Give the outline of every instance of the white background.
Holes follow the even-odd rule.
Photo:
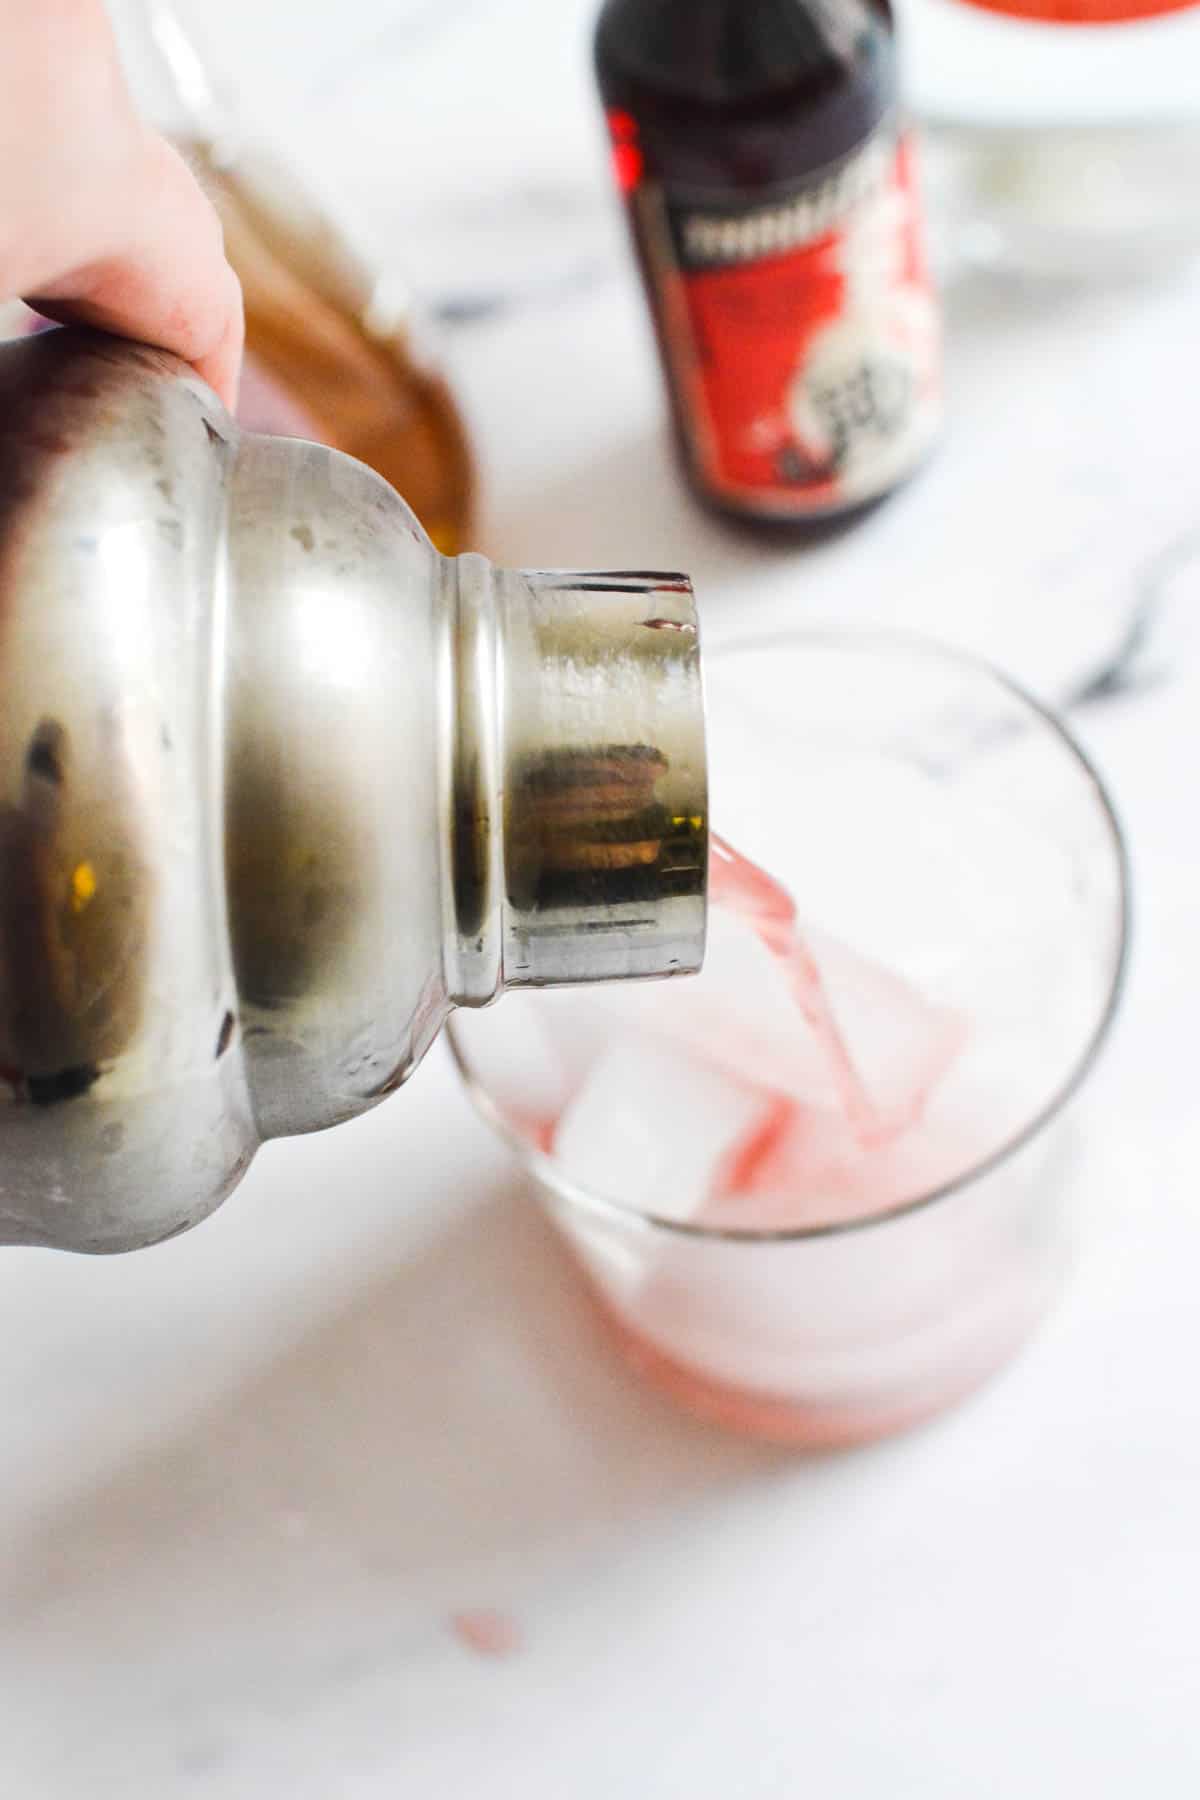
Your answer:
[[[98,1262],[36,1252],[0,1254],[0,1791],[16,1800],[344,1800],[492,1796],[524,1800],[1001,1800],[1194,1796],[1200,1776],[1200,1277],[1195,1025],[1200,999],[1200,823],[1190,798],[1200,734],[1200,669],[1188,629],[1200,561],[1195,280],[1095,297],[951,287],[948,434],[935,465],[852,537],[809,553],[756,549],[700,520],[673,474],[646,321],[610,194],[589,72],[584,0],[209,0],[205,26],[255,111],[456,317],[446,349],[480,448],[487,493],[485,548],[503,562],[685,566],[696,575],[709,640],[814,618],[909,623],[988,651],[1050,697],[1067,695],[1107,662],[1146,595],[1162,596],[1158,628],[1125,689],[1075,719],[1127,818],[1138,880],[1138,943],[1117,1038],[1083,1105],[1087,1251],[1063,1306],[1021,1360],[964,1408],[912,1436],[846,1455],[800,1459],[719,1436],[677,1415],[611,1361],[505,1156],[469,1111],[440,1048],[401,1095],[354,1127],[265,1151],[232,1202],[198,1232],[138,1257]],[[523,1647],[503,1661],[477,1659],[451,1633],[448,1615],[471,1605],[510,1611]]]

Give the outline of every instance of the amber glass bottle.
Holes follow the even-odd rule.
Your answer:
[[[474,497],[474,466],[461,416],[444,377],[415,353],[403,316],[384,311],[385,295],[373,288],[370,273],[286,173],[256,158],[218,167],[201,146],[184,146],[222,216],[228,257],[242,281],[246,309],[247,363],[241,410],[245,423],[297,435],[310,435],[371,465],[405,496],[439,550],[448,555],[469,547]]]
[[[315,203],[295,175],[260,149],[216,81],[170,0],[107,0],[131,88],[142,113],[185,152],[221,213],[229,257],[241,280],[245,297],[248,351],[240,415],[250,427],[313,437],[369,463],[405,496],[440,550],[453,553],[470,546],[476,478],[468,438],[449,385],[417,344],[408,297],[401,285],[359,252],[331,215]]]

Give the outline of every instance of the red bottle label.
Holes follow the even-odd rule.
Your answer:
[[[1093,26],[1120,23],[1189,9],[1197,5],[1197,0],[965,0],[981,9],[1020,18],[1067,25]]]
[[[770,517],[820,516],[879,496],[909,472],[928,447],[939,421],[939,323],[924,252],[911,140],[883,130],[852,156],[795,186],[746,207],[665,193],[649,182],[633,194],[636,222],[657,296],[661,331],[685,439],[698,475],[713,495]]]

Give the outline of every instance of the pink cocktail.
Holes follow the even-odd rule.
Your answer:
[[[1098,781],[1059,727],[987,668],[905,639],[809,637],[740,648],[709,661],[711,813],[738,847],[712,840],[710,949],[704,973],[695,980],[515,997],[495,1014],[456,1020],[452,1041],[477,1099],[519,1147],[623,1347],[639,1367],[693,1407],[740,1428],[809,1445],[852,1441],[915,1422],[974,1386],[1023,1340],[1056,1288],[1069,1248],[1070,1184],[1061,1161],[1067,1106],[1111,1019],[1124,955],[1126,894],[1120,837]]]

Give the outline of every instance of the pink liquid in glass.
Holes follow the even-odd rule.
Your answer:
[[[798,1007],[810,1025],[835,1080],[845,1117],[865,1143],[887,1129],[864,1087],[846,1047],[827,996],[819,966],[799,930],[796,908],[791,896],[773,877],[714,834],[711,842],[709,868],[709,896],[711,905],[722,906],[744,918],[780,965],[780,971]]]
[[[908,981],[822,931],[803,926],[791,897],[768,873],[716,838],[710,864],[710,904],[745,924],[772,959],[757,980],[780,983],[805,1024],[810,1065],[813,1045],[826,1080],[811,1098],[812,1069],[771,1068],[753,1018],[762,989],[746,994],[736,981],[702,1007],[692,984],[664,984],[629,1002],[614,993],[615,1027],[599,1033],[600,1048],[552,1126],[537,1136],[570,1176],[619,1201],[700,1229],[700,1236],[665,1234],[643,1243],[635,1274],[589,1239],[580,1244],[596,1296],[625,1353],[641,1371],[697,1411],[753,1433],[808,1444],[834,1444],[897,1429],[943,1407],[1005,1358],[1033,1316],[1022,1289],[1014,1301],[994,1263],[971,1247],[961,1257],[958,1301],[978,1278],[981,1294],[1002,1293],[994,1323],[971,1311],[973,1335],[947,1361],[943,1344],[933,1355],[924,1326],[940,1307],[917,1257],[907,1266],[890,1238],[854,1233],[828,1240],[819,1252],[805,1239],[728,1244],[719,1233],[792,1233],[868,1220],[932,1191],[979,1160],[978,1137],[927,1111],[967,1040],[963,1017],[924,998]],[[602,1141],[607,1125],[652,1159],[658,1122],[675,1147],[647,1190],[612,1184],[612,1151]],[[694,1139],[721,1153],[696,1192],[672,1187],[685,1158],[689,1125]],[[855,1342],[854,1368],[868,1368],[861,1393],[838,1399],[838,1337]],[[580,1160],[579,1107],[591,1105],[591,1133],[606,1168]],[[948,1262],[940,1242],[929,1260],[935,1286]],[[661,1072],[671,1102],[644,1097]],[[727,1122],[728,1142],[713,1136],[712,1111]],[[612,1093],[611,1120],[600,1103]]]
[[[559,1157],[571,1176],[618,1200],[658,1214],[731,1228],[775,1230],[834,1223],[885,1209],[946,1174],[910,1166],[930,1098],[954,1063],[966,1035],[961,1015],[926,1000],[908,981],[823,931],[800,924],[792,898],[772,876],[718,838],[713,840],[709,888],[715,926],[706,971],[693,981],[608,990],[609,999],[542,1015],[550,1058],[566,1072],[544,1099],[536,1079],[505,1108],[510,1121],[542,1150]],[[649,1190],[636,1167],[605,1160],[610,1111],[617,1140],[645,1147],[640,1174],[652,1176],[658,1139],[669,1150],[684,1130],[694,1151],[687,1173],[706,1170],[702,1193],[681,1176],[679,1192]]]
[[[929,1100],[959,1053],[966,1033],[961,1017],[925,1002],[907,982],[824,934],[802,928],[792,896],[766,871],[714,835],[710,860],[710,903],[745,922],[777,964],[780,979],[808,1027],[837,1101],[833,1109],[815,1108],[789,1096],[786,1069],[777,1070],[776,1091],[757,1122],[719,1169],[702,1216],[713,1224],[783,1229],[865,1215],[909,1197],[898,1189],[934,1178],[926,1165],[914,1166],[904,1143],[921,1123]],[[869,992],[870,1006],[885,1014],[903,1036],[899,1046],[889,1046],[883,1096],[868,1075],[839,1016],[839,994],[830,972]],[[832,1207],[830,1219],[811,1216],[809,1201]],[[738,1201],[758,1200],[755,1216],[739,1216]]]

